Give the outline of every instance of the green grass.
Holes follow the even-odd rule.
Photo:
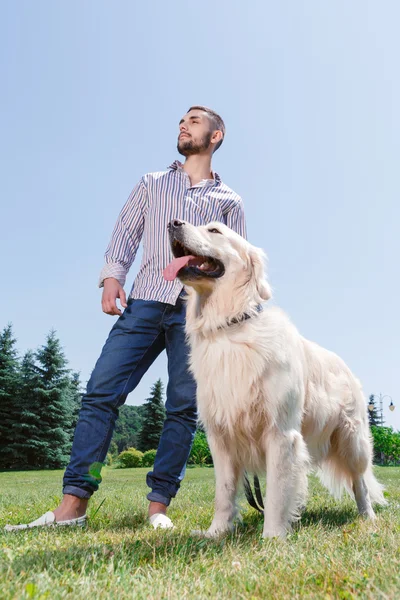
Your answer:
[[[210,468],[188,469],[181,491],[171,506],[170,515],[177,528],[171,532],[151,530],[146,523],[145,469],[114,470],[110,468],[103,471],[104,480],[90,507],[90,522],[85,530],[53,529],[5,533],[2,526],[7,523],[26,522],[55,507],[60,498],[61,471],[43,472],[0,473],[0,600],[34,598],[77,598],[81,599],[126,598],[152,599],[255,598],[400,598],[400,468],[376,468],[377,477],[387,486],[388,507],[379,510],[377,522],[371,523],[358,518],[354,504],[348,497],[339,502],[331,498],[313,477],[310,481],[310,497],[307,509],[295,532],[284,541],[262,539],[262,517],[248,506],[242,496],[240,500],[244,522],[234,533],[217,541],[195,538],[190,533],[193,528],[207,528],[213,516],[214,474]]]

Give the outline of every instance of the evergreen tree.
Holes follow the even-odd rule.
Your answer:
[[[35,412],[40,418],[40,429],[35,437],[36,449],[35,463],[36,468],[60,468],[68,462],[70,447],[71,432],[73,419],[73,411],[71,405],[71,386],[69,373],[66,367],[67,362],[54,330],[47,336],[46,344],[36,352],[36,370],[40,377],[38,385],[35,390]]]
[[[375,401],[375,397],[373,393],[369,396],[368,414],[370,427],[373,426],[379,426],[381,425],[381,421],[379,415],[378,415],[376,406]],[[370,406],[374,406],[372,410],[369,408]]]
[[[19,366],[17,351],[15,347],[16,341],[14,337],[11,324],[8,324],[0,334],[0,468],[8,468],[11,466],[12,456],[11,444],[13,440],[12,425],[19,419],[18,410],[18,392],[20,383]]]
[[[161,379],[159,379],[152,387],[150,395],[144,406],[143,424],[140,436],[140,450],[145,451],[151,449],[157,449],[165,418],[165,408],[163,402],[163,385]]]
[[[9,465],[18,468],[35,468],[37,453],[43,448],[43,442],[41,439],[41,419],[40,408],[38,404],[37,389],[40,384],[40,379],[35,361],[35,356],[33,352],[29,350],[24,356],[21,364],[20,375],[20,388],[18,393],[19,419],[13,423],[13,440],[11,447],[13,462]]]

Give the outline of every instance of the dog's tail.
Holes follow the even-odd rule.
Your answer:
[[[378,482],[373,473],[371,465],[367,470],[363,476],[364,481],[369,493],[370,497],[372,503],[375,503],[383,506],[388,504],[384,496],[384,486]]]
[[[321,482],[330,492],[335,498],[340,498],[345,490],[350,496],[354,498],[353,487],[353,483],[349,474],[343,470],[342,466],[336,462],[324,462],[323,468],[318,471],[318,475]],[[386,506],[387,502],[384,496],[384,486],[378,482],[373,472],[371,463],[362,475],[364,483],[368,491],[372,503]]]

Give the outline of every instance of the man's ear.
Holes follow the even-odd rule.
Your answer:
[[[250,251],[250,257],[252,272],[252,277],[254,284],[254,286],[261,300],[269,300],[272,296],[272,292],[269,284],[266,278],[265,273],[265,264],[266,256],[262,250],[258,248],[252,247]]]
[[[222,131],[218,130],[215,130],[212,135],[211,140],[211,142],[215,145],[217,145],[223,138],[223,136]]]

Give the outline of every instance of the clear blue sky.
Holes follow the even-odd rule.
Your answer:
[[[114,223],[125,200],[142,174],[166,168],[176,157],[177,122],[191,104],[203,103],[221,112],[227,124],[227,137],[213,165],[227,183],[243,197],[247,212],[249,239],[269,253],[269,276],[275,292],[274,301],[287,311],[303,335],[340,354],[362,381],[366,393],[391,394],[398,410],[385,413],[389,423],[400,429],[399,339],[400,245],[399,239],[400,83],[399,75],[400,37],[400,5],[397,1],[337,0],[333,2],[260,0],[247,3],[229,0],[194,2],[68,1],[0,2],[0,130],[1,258],[0,328],[12,321],[21,352],[39,346],[52,326],[57,330],[71,365],[87,380],[114,319],[101,313],[97,280]],[[166,381],[166,360],[160,357],[128,401],[141,404],[157,376]],[[140,253],[127,281],[130,287],[139,265]]]

